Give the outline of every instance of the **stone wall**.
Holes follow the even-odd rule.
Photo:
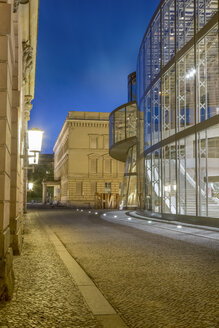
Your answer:
[[[24,5],[19,5],[20,1],[8,0],[0,0],[0,298],[9,299],[12,293],[14,276],[13,271],[13,254],[20,254],[22,246],[23,214],[23,209],[25,190],[25,164],[22,155],[25,155],[25,141],[27,122],[29,119],[29,113],[32,106],[30,102],[33,98],[34,94],[34,87],[35,75],[31,72],[33,48],[36,55],[36,44],[38,13],[38,0],[34,0]],[[29,52],[24,61],[24,43],[29,46]],[[30,33],[32,33],[32,41],[30,42]]]

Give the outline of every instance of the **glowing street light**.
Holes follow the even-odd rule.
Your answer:
[[[34,183],[30,182],[28,184],[28,189],[29,191],[33,191],[33,184]]]
[[[27,131],[28,135],[28,161],[30,165],[38,164],[39,158],[39,153],[41,152],[43,135],[44,131],[41,130],[36,128],[34,128],[32,129]]]
[[[36,128],[32,128],[34,129],[28,130],[28,149],[33,152],[40,152],[42,147],[42,140],[44,131],[41,130]]]

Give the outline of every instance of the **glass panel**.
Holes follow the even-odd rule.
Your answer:
[[[192,48],[177,64],[177,131],[180,131],[194,124],[194,110],[195,102],[194,81],[196,73],[196,70],[194,66],[194,51]]]
[[[198,197],[199,205],[198,207],[200,216],[219,217],[219,124],[198,133]]]
[[[201,29],[210,19],[218,10],[218,0],[196,0],[196,8],[197,26],[197,30]]]
[[[130,106],[126,107],[126,138],[130,138],[131,137],[136,136],[136,105],[132,105],[134,106]]]
[[[145,54],[144,61],[145,74],[144,79],[145,79],[144,84],[144,90],[146,90],[150,84],[151,82],[151,36],[150,29],[145,38],[144,45],[144,50]]]
[[[152,211],[157,212],[161,212],[161,153],[160,148],[152,153]]]
[[[163,66],[167,64],[174,55],[175,53],[175,0],[167,0],[163,6],[162,11],[162,56],[163,54],[162,62]]]
[[[196,184],[195,163],[195,135],[190,135],[192,136],[187,137],[185,142],[186,148],[186,173],[185,171],[186,177],[186,214],[189,215],[196,215]]]
[[[199,133],[198,132],[197,144],[198,164],[198,198],[199,205],[198,207],[200,216],[207,216],[208,202],[207,188],[208,182],[207,175],[208,147],[207,130],[205,130]]]
[[[142,46],[142,47],[139,54],[139,74],[138,78],[139,86],[139,100],[141,101],[142,98],[144,93],[144,78],[143,74],[144,70],[143,64],[144,65],[143,59],[144,57],[144,46]]]
[[[174,66],[167,71],[163,77],[162,82],[162,128],[163,132],[162,137],[164,139],[175,133],[175,66]]]
[[[132,158],[132,156],[133,148],[130,148],[128,152],[127,159],[126,158],[125,172],[123,173],[127,174],[131,172]]]
[[[132,146],[134,147],[131,149],[133,149],[132,154],[132,162],[131,166],[130,173],[136,173],[136,146]]]
[[[161,56],[160,49],[161,45],[160,28],[160,13],[158,13],[152,24],[152,63],[151,61],[152,69],[152,80],[157,76],[160,71],[161,61]]]
[[[195,166],[195,135],[192,135],[187,138],[181,139],[177,142],[177,183],[178,207],[177,205],[178,210],[178,214],[196,215],[196,189]]]
[[[114,125],[115,131],[115,143],[116,143],[125,139],[125,108],[122,108],[114,113],[114,117],[115,121]]]
[[[127,196],[128,190],[129,176],[124,176],[123,179],[122,187],[121,198],[121,208],[123,208],[127,207]]]
[[[136,101],[136,72],[133,73],[128,76],[128,102],[135,101]]]
[[[176,214],[176,154],[175,143],[171,143],[163,148],[163,160],[162,164],[163,170],[163,174],[162,179],[163,177],[163,212],[168,213]]]
[[[110,182],[106,182],[105,185],[105,193],[111,193],[111,183]]]
[[[109,147],[111,148],[114,144],[114,114],[111,114],[109,118]]]
[[[137,104],[139,104],[140,107],[140,64],[139,57],[138,55],[137,65],[136,74],[136,78],[137,84],[136,88]]]
[[[161,89],[161,84],[159,80],[153,87],[152,90],[152,144],[154,144],[160,141],[161,137]]]
[[[129,179],[129,187],[127,201],[129,207],[136,207],[137,201],[137,197],[136,182],[137,184],[136,176],[130,176]]]
[[[176,15],[177,37],[176,43],[177,47],[177,50],[181,49],[193,36],[194,34],[194,0],[177,0],[176,3]]]
[[[218,57],[218,25],[210,31],[197,45],[197,106],[198,122],[203,121],[215,115],[219,114],[219,80]]]
[[[145,160],[145,209],[149,211],[153,210],[152,209],[152,195],[151,186],[152,180],[151,182],[152,176],[151,178],[152,173],[151,168],[151,154],[147,154]]]
[[[150,147],[151,145],[151,93],[149,92],[146,97],[145,100],[145,104],[144,109],[145,107],[144,118],[144,149],[146,149]]]

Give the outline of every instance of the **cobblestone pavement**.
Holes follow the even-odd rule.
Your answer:
[[[212,328],[219,327],[218,314],[219,307],[218,286],[218,254],[219,246],[217,241],[190,235],[185,235],[171,232],[170,237],[149,231],[142,231],[126,226],[106,221],[93,213],[89,214],[88,211],[78,212],[71,210],[53,210],[49,211],[39,211],[40,215],[61,240],[72,255],[84,269],[130,328]]]
[[[0,327],[19,328],[41,327],[50,328],[97,328],[101,327],[92,314],[85,303],[78,289],[74,284],[65,266],[56,253],[54,248],[40,225],[38,224],[36,215],[32,212],[28,216],[26,220],[23,251],[22,255],[15,258],[14,263],[14,267],[16,279],[15,293],[11,301],[7,303],[0,303]]]

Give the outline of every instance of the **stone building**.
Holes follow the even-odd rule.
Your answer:
[[[60,185],[55,186],[55,198],[66,204],[84,207],[113,208],[119,206],[119,192],[124,170],[124,164],[111,158],[109,154],[109,113],[91,112],[86,112],[70,111],[55,144],[54,149],[54,176],[55,180],[60,180]]]
[[[38,0],[0,0],[0,298],[9,298],[13,290],[13,254],[19,254],[22,246],[22,227],[23,205],[26,200],[24,196],[25,194],[26,177],[25,162],[22,155],[26,155],[26,137],[27,123],[29,119],[29,113],[32,107],[31,101],[34,97],[37,34],[38,16]]]

